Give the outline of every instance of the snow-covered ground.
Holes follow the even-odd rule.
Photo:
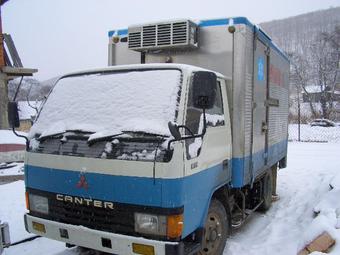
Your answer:
[[[0,163],[0,177],[3,176],[24,175],[24,167],[22,162],[15,162],[8,164],[4,163]]]
[[[312,226],[323,227],[328,218],[325,220],[319,216],[315,218],[314,210],[318,208],[330,210],[326,203],[332,200],[334,191],[330,192],[330,182],[336,189],[340,184],[335,177],[340,171],[340,143],[305,143],[289,142],[288,167],[279,171],[278,182],[278,191],[280,198],[267,213],[254,213],[246,224],[228,239],[226,248],[224,252],[225,255],[296,255],[306,242],[311,234],[316,234],[318,230]],[[12,241],[17,241],[30,235],[24,231],[23,215],[25,211],[24,185],[23,180],[9,184],[0,185],[0,219],[10,223]],[[30,242],[14,246],[5,250],[4,255],[14,255],[18,254],[33,255],[39,254],[64,255],[84,254],[77,248],[67,249],[63,243],[42,238],[38,238]],[[340,254],[340,230],[334,227],[331,234],[338,241],[329,254],[336,255]],[[331,204],[340,208],[340,198]],[[325,212],[320,215],[327,215]]]
[[[280,196],[280,200],[274,203],[271,209],[266,214],[258,213],[254,214],[247,224],[235,233],[228,241],[224,254],[229,255],[269,255],[273,254],[288,255],[295,255],[303,246],[310,231],[315,231],[308,229],[314,218],[314,213],[313,208],[329,193],[330,187],[329,185],[332,180],[340,171],[340,143],[301,143],[289,142],[288,167],[279,171],[278,176],[278,192]],[[338,234],[337,239],[338,243],[330,254],[336,255],[340,254],[340,230],[336,230]],[[340,208],[340,197],[337,204]]]

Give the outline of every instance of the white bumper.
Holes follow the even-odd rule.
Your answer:
[[[172,245],[176,246],[180,243],[174,242],[164,242],[129,236],[94,230],[84,227],[61,223],[43,219],[25,214],[25,219],[26,227],[28,232],[32,233],[52,239],[75,245],[89,248],[105,252],[123,255],[132,255],[137,254],[132,251],[132,244],[134,243],[154,246],[154,255],[161,255],[166,254],[166,246]],[[32,225],[32,221],[45,225],[45,233],[35,230]],[[102,242],[102,238],[111,240],[111,248],[103,247]],[[68,238],[61,238],[60,229],[66,229],[68,233]]]

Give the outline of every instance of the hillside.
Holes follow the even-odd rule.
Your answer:
[[[310,44],[317,35],[321,32],[330,32],[334,29],[336,25],[340,25],[340,7],[335,7],[337,8],[332,8],[304,14],[279,20],[275,20],[268,22],[261,23],[260,25],[268,35],[270,35],[274,42],[281,48],[286,52],[294,52],[303,53],[305,46]]]

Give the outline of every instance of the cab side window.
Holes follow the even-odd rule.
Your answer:
[[[217,88],[215,102],[213,108],[206,110],[207,129],[208,128],[226,125],[225,124],[224,118],[223,103],[221,89],[221,85],[219,81],[217,81]],[[186,117],[186,126],[195,134],[200,134],[203,129],[203,113],[202,109],[195,108],[193,105],[192,92],[192,85],[189,89],[189,94],[187,110]],[[190,159],[198,156],[200,152],[201,142],[201,138],[197,138],[195,139],[190,139],[186,140],[187,158]],[[190,135],[188,131],[186,131],[186,135]]]

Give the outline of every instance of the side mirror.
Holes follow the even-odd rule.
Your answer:
[[[10,127],[15,128],[19,127],[20,125],[18,110],[18,107],[17,102],[8,102],[8,119]]]
[[[174,140],[179,140],[181,139],[181,135],[179,131],[179,126],[178,128],[177,124],[174,123],[170,121],[168,123],[168,127],[172,136],[176,139]]]
[[[193,103],[194,107],[201,109],[208,109],[212,108],[215,102],[216,93],[217,87],[217,78],[215,73],[206,71],[199,71],[194,73],[192,83],[193,81]]]

